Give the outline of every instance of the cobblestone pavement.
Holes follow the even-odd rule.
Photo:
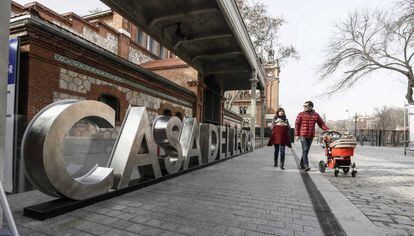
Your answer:
[[[414,235],[414,154],[403,156],[403,148],[361,146],[357,146],[353,160],[357,164],[358,173],[356,177],[352,178],[350,174],[346,175],[340,174],[336,179],[332,172],[328,172],[323,175],[354,204],[364,214],[376,225],[383,228],[394,235]],[[311,150],[311,159],[313,166],[317,167],[319,160],[325,160],[322,148],[316,144],[313,144]],[[297,151],[298,155],[301,155],[301,151]],[[296,149],[300,149],[297,144]]]
[[[218,164],[171,179],[152,186],[57,217],[42,222],[16,215],[18,227],[22,235],[178,235],[323,235],[310,199],[294,162],[293,157],[288,150],[286,163],[287,170],[283,171],[278,168],[272,167],[273,162],[272,157],[273,148],[264,148]]]

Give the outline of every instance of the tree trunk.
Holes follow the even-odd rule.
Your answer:
[[[408,78],[407,91],[406,96],[405,96],[409,104],[414,104],[413,95],[413,84],[414,86],[413,80],[412,78]]]

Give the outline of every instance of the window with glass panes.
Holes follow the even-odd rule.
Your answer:
[[[137,36],[137,41],[140,45],[145,46],[145,42],[144,31],[143,33],[142,29],[138,29]]]
[[[148,35],[147,46],[147,50],[152,52],[154,48],[154,40],[149,36]]]

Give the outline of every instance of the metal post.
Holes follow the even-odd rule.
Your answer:
[[[0,61],[0,181],[2,182],[4,178],[4,165],[6,157],[5,143],[6,123],[6,119],[7,105],[6,101],[7,97],[8,70],[9,46],[9,28],[10,16],[11,0],[5,0],[0,2],[0,56],[1,54]],[[0,228],[2,228],[3,213],[0,209]],[[1,190],[2,194],[5,193]]]
[[[407,144],[406,129],[407,131],[406,126],[406,112],[407,106],[405,103],[403,111],[403,139],[404,151],[404,155],[407,155]]]
[[[253,149],[254,151],[256,146],[255,140],[256,136],[255,135],[256,117],[256,95],[257,83],[258,81],[256,72],[254,71],[250,80],[251,84],[251,110],[250,117],[251,121],[250,123],[251,127],[252,139],[253,145],[252,143]]]
[[[261,142],[261,146],[264,147],[264,131],[265,125],[266,103],[266,97],[264,93],[264,89],[262,89],[260,90],[261,96],[261,123],[260,130]]]
[[[0,181],[0,201],[8,223],[9,227],[11,231],[14,236],[18,236],[19,234],[15,223],[10,209],[9,205],[7,201],[6,195],[5,195],[2,183]]]
[[[356,139],[357,136],[357,122],[358,116],[356,112],[354,118],[355,118],[355,122],[354,133]]]
[[[6,114],[6,104],[7,94],[8,72],[9,38],[9,28],[10,16],[11,0],[2,0],[0,4],[0,53],[1,57],[0,58],[0,181],[3,181],[5,154],[5,136]]]

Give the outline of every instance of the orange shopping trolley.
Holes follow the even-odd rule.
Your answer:
[[[352,162],[352,156],[354,156],[354,151],[357,144],[356,140],[353,136],[349,135],[344,135],[336,131],[324,131],[320,136],[320,145],[325,149],[326,162],[322,160],[319,163],[319,169],[321,173],[325,172],[326,168],[333,170],[336,178],[342,168],[343,173],[346,174],[351,170],[352,177],[355,177],[357,173],[356,166],[354,162]]]

